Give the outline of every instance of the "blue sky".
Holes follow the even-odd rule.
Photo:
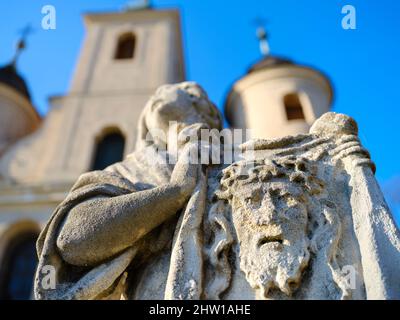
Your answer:
[[[392,0],[278,0],[158,0],[152,4],[157,8],[177,7],[181,9],[185,51],[187,78],[199,82],[208,92],[212,100],[221,107],[231,84],[245,72],[249,65],[260,58],[253,21],[258,17],[266,18],[270,37],[270,45],[274,54],[288,57],[299,63],[314,66],[329,75],[335,88],[333,111],[349,114],[357,120],[360,128],[360,136],[365,146],[369,149],[378,168],[377,177],[392,205],[400,203],[400,143],[399,103],[400,47],[400,1]],[[19,61],[19,69],[28,82],[36,106],[41,114],[45,114],[48,109],[47,97],[67,92],[84,35],[82,13],[100,11],[119,11],[128,0],[82,0],[78,1],[56,0],[16,0],[0,2],[0,64],[5,64],[12,57],[19,30],[31,22],[36,32],[29,38],[28,48]],[[57,30],[41,30],[41,8],[48,4],[54,5],[57,11]],[[345,30],[341,28],[342,6],[352,4],[357,10],[357,30]]]

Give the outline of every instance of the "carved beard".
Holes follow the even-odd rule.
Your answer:
[[[240,268],[245,274],[247,280],[253,289],[261,290],[261,298],[268,298],[269,289],[277,288],[284,293],[289,296],[297,289],[300,283],[302,272],[307,265],[310,259],[310,255],[308,247],[309,239],[305,238],[297,240],[293,245],[285,245],[273,243],[267,244],[259,248],[255,246],[248,248],[251,252],[245,250],[240,252]],[[282,247],[279,250],[278,246]]]

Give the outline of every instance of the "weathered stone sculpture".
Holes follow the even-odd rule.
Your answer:
[[[242,146],[247,153],[246,160],[233,164],[224,171],[209,214],[209,230],[213,225],[220,225],[219,237],[226,239],[225,243],[213,244],[225,258],[211,259],[214,271],[224,265],[220,276],[225,282],[221,290],[209,290],[210,297],[218,298],[217,292],[225,293],[228,298],[252,298],[254,293],[256,298],[285,299],[400,299],[400,280],[397,264],[400,260],[400,247],[399,234],[379,188],[373,175],[374,166],[367,151],[362,148],[357,137],[357,126],[353,119],[343,115],[328,112],[314,124],[309,135],[302,135],[274,140],[254,140]],[[246,295],[242,282],[235,288],[235,281],[243,277],[243,273],[252,290]],[[231,250],[235,263],[227,263]],[[348,283],[350,269],[353,273],[352,283]]]
[[[400,237],[373,174],[374,168],[367,151],[358,142],[356,124],[350,117],[328,112],[315,123],[309,134],[273,140],[253,140],[243,145],[243,159],[228,165],[206,165],[191,161],[193,153],[199,146],[183,137],[197,136],[202,128],[221,129],[221,117],[202,89],[193,82],[161,87],[148,103],[142,115],[136,151],[125,160],[102,171],[91,172],[81,176],[63,203],[58,207],[38,240],[39,263],[35,283],[36,299],[356,299],[400,299],[400,277],[396,271],[400,262]],[[166,135],[169,121],[178,121],[178,162],[166,161],[170,157]],[[44,289],[44,266],[54,266],[57,276],[55,289]],[[153,135],[159,129],[161,134]]]
[[[176,215],[186,204],[196,185],[201,165],[192,165],[187,160],[194,145],[190,144],[184,145],[176,165],[171,164],[162,157],[167,142],[161,133],[167,133],[170,120],[176,121],[179,129],[190,130],[192,124],[199,124],[198,129],[203,126],[220,129],[222,121],[217,110],[200,87],[192,83],[183,83],[178,85],[161,87],[147,104],[140,119],[137,146],[137,151],[129,156],[125,161],[112,166],[103,171],[98,171],[82,175],[73,187],[68,197],[56,210],[38,240],[39,265],[35,285],[35,293],[37,299],[74,299],[119,298],[122,293],[129,298],[141,297],[146,298],[158,297],[164,291],[158,287],[166,284],[161,274],[167,268],[171,244],[179,215]],[[55,267],[57,275],[57,285],[55,290],[45,290],[42,285],[43,275],[40,271],[47,265]],[[143,293],[132,287],[140,285],[140,276],[135,276],[141,271],[152,270],[151,265],[157,266],[160,271],[154,270],[153,277],[143,276],[150,285]]]

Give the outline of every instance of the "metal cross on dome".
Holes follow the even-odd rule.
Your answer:
[[[260,50],[263,56],[267,56],[270,54],[269,37],[269,36],[264,26],[266,24],[266,20],[261,18],[254,19],[254,23],[257,27],[256,32],[257,37],[259,41]]]
[[[20,31],[21,38],[19,39],[16,47],[16,51],[12,60],[12,65],[14,65],[15,66],[21,53],[26,47],[26,41],[29,35],[33,33],[34,31],[31,24],[28,24],[21,30]]]

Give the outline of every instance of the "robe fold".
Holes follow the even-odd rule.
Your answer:
[[[124,162],[113,165],[102,171],[96,171],[83,174],[74,185],[66,198],[56,209],[38,239],[37,246],[39,261],[34,283],[36,299],[44,300],[51,299],[63,300],[84,299],[117,299],[124,298],[128,267],[135,263],[135,257],[138,252],[138,247],[134,245],[108,260],[96,266],[84,267],[74,266],[66,262],[62,257],[57,246],[57,238],[61,227],[67,215],[72,208],[83,202],[95,197],[115,197],[159,186],[169,181],[172,170],[169,166],[161,162],[157,163],[147,157],[149,153],[143,152],[130,155]],[[198,185],[181,214],[180,224],[172,226],[173,246],[170,260],[174,262],[174,267],[167,269],[168,287],[175,288],[174,295],[165,298],[173,299],[186,298],[199,299],[201,290],[201,269],[202,264],[201,247],[201,242],[193,238],[193,229],[200,238],[200,230],[203,215],[206,189],[205,176],[201,175]],[[54,268],[56,277],[55,288],[51,288],[50,276],[47,265]],[[180,288],[187,288],[187,281],[199,285],[191,290],[189,296],[186,289],[178,290]],[[193,246],[197,247],[196,254],[190,253],[190,265],[186,266],[189,249],[193,251]],[[184,245],[187,241],[192,244],[190,248]],[[193,265],[197,265],[197,272],[193,272]],[[191,223],[181,223],[186,220]]]

